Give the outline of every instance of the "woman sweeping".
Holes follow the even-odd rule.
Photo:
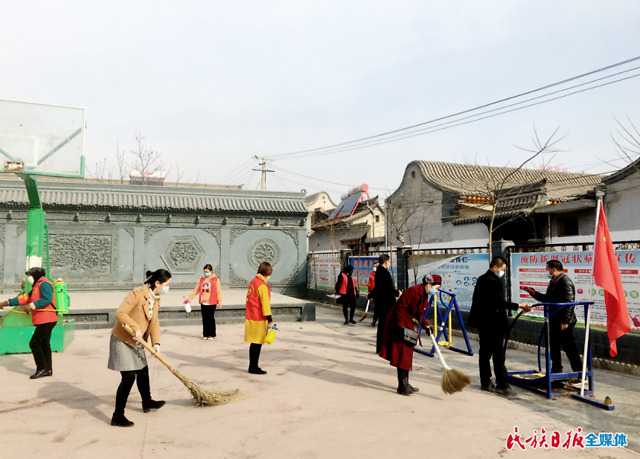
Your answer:
[[[165,401],[156,401],[151,398],[148,367],[144,350],[139,341],[151,338],[151,342],[156,352],[160,353],[160,339],[158,313],[160,302],[160,295],[168,293],[171,280],[171,274],[162,268],[154,272],[146,271],[147,280],[144,285],[135,289],[127,295],[115,314],[115,323],[110,340],[108,368],[115,371],[119,371],[121,375],[121,381],[116,394],[115,410],[112,417],[111,426],[129,427],[134,425],[124,414],[128,397],[135,380],[141,396],[143,412],[147,413],[152,409],[158,409],[165,405]],[[135,336],[131,336],[123,327],[125,323],[135,332]]]
[[[31,320],[35,330],[29,343],[36,366],[36,371],[29,379],[36,379],[52,375],[52,355],[50,343],[52,331],[58,321],[54,297],[54,288],[52,282],[46,278],[46,270],[40,267],[34,267],[26,271],[27,280],[32,286],[32,291],[24,293],[15,298],[3,301],[0,306],[16,306],[21,305],[24,312],[31,314]]]
[[[422,283],[408,288],[403,293],[394,305],[388,315],[382,342],[382,346],[379,356],[389,361],[391,365],[397,368],[398,382],[397,394],[408,396],[419,390],[409,384],[409,372],[412,368],[414,342],[410,342],[412,334],[417,340],[417,326],[421,324],[423,328],[429,327],[428,322],[422,318],[428,305],[429,295],[435,295],[441,284],[441,276],[434,274],[424,276]]]
[[[215,313],[217,308],[221,307],[222,299],[222,293],[219,278],[213,272],[213,268],[211,264],[206,264],[203,269],[203,275],[199,281],[195,288],[187,298],[187,303],[198,294],[201,307],[201,312],[203,328],[202,340],[213,340],[216,336],[216,330]]]
[[[267,282],[272,272],[272,266],[267,262],[262,262],[259,267],[256,277],[250,282],[247,293],[246,300],[245,331],[244,341],[250,343],[249,354],[250,361],[248,371],[251,374],[261,375],[268,373],[259,367],[259,359],[262,345],[264,344],[268,330],[274,326],[271,314],[270,303],[271,292]]]

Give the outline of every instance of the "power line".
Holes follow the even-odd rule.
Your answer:
[[[371,136],[321,147],[274,155],[272,157],[275,159],[291,159],[294,157],[304,157],[319,156],[324,150],[335,149],[331,152],[333,153],[355,149],[363,147],[355,147],[351,144],[357,144],[366,141],[370,141],[370,145],[365,146],[378,145],[389,141],[380,141],[380,138],[405,131],[411,130],[416,128],[476,111],[511,100],[548,89],[556,86],[617,67],[640,59],[640,56],[629,59],[595,70],[532,90],[459,112],[406,127]],[[564,97],[607,85],[601,84],[584,90],[571,93],[564,96],[550,99],[540,103],[544,103]],[[414,133],[406,133],[398,136],[400,140],[418,135]],[[579,86],[615,76],[616,74],[608,76],[575,86]],[[546,97],[553,94],[571,89],[566,87],[565,89],[547,94],[536,98]],[[638,74],[631,77],[619,79],[613,82],[607,83],[610,84],[639,76]],[[541,104],[537,103],[518,108],[519,109]],[[511,110],[498,113],[501,114],[508,113],[516,110]],[[491,111],[501,110],[507,107],[501,107]],[[453,120],[448,123],[456,123],[461,120]],[[509,105],[510,106],[520,104],[527,101]],[[455,124],[451,128],[462,124]],[[489,116],[477,120],[489,118]],[[430,131],[426,133],[435,132],[436,131]]]
[[[320,156],[348,151],[395,142],[400,140],[428,134],[468,124],[482,120],[491,118],[508,113],[518,111],[530,107],[538,105],[567,97],[575,94],[584,92],[640,76],[640,73],[629,77],[623,78],[588,88],[539,102],[489,115],[474,119],[461,122],[453,121],[457,124],[452,124],[448,126],[438,128],[432,127],[416,133],[408,133],[397,139],[372,141],[366,144],[342,148],[329,151],[313,153],[295,158],[282,158],[282,160],[287,159],[298,159],[317,156]]]

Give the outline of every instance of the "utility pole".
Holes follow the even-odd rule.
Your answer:
[[[266,181],[267,173],[271,172],[275,172],[274,170],[270,170],[266,168],[267,164],[267,161],[274,161],[268,159],[264,157],[261,158],[255,155],[254,154],[253,158],[260,161],[259,163],[260,169],[254,169],[252,170],[261,172],[260,191],[266,191]]]

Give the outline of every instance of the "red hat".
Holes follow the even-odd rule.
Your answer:
[[[423,284],[425,284],[429,283],[433,285],[441,285],[442,281],[441,276],[436,274],[430,274],[423,277]]]

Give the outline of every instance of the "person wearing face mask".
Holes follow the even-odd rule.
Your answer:
[[[508,373],[505,365],[504,346],[505,335],[508,327],[507,310],[516,310],[520,308],[528,312],[532,309],[530,305],[524,303],[520,304],[505,301],[502,279],[506,270],[506,260],[498,256],[491,260],[489,270],[484,274],[478,277],[472,299],[472,304],[468,320],[468,326],[477,327],[479,334],[479,370],[482,390],[495,392],[502,395],[509,395],[511,391],[508,379]],[[491,360],[493,360],[496,384],[491,381]]]
[[[115,322],[110,339],[108,368],[115,371],[119,371],[121,375],[121,381],[116,394],[115,409],[111,422],[111,426],[129,427],[135,424],[126,418],[124,412],[130,391],[135,381],[141,396],[143,412],[147,413],[152,409],[160,409],[166,402],[153,400],[151,396],[148,367],[144,349],[138,341],[150,339],[154,349],[160,353],[160,332],[158,316],[158,310],[160,306],[160,296],[169,292],[169,286],[171,282],[171,275],[167,270],[159,269],[154,272],[147,271],[144,285],[135,289],[127,295],[115,314]],[[135,336],[131,336],[123,327],[126,323],[135,332]]]
[[[550,356],[552,364],[551,373],[562,373],[563,369],[561,353],[561,348],[564,350],[569,360],[572,371],[577,372],[582,370],[582,361],[572,333],[577,321],[574,305],[563,308],[549,306],[551,316],[549,324],[550,336]],[[546,263],[547,276],[550,280],[546,293],[540,293],[529,287],[521,288],[538,301],[546,303],[570,303],[575,302],[575,287],[571,279],[564,272],[562,263],[558,260],[551,260]]]
[[[1,302],[0,306],[22,306],[22,310],[31,316],[32,325],[36,328],[29,343],[36,366],[36,371],[29,379],[36,379],[52,375],[52,354],[50,344],[51,334],[58,320],[56,309],[53,283],[45,277],[47,271],[40,267],[34,267],[25,272],[28,281],[32,286],[31,291],[23,293],[17,297]]]
[[[262,345],[264,344],[267,333],[274,326],[271,314],[270,302],[271,292],[268,284],[268,280],[273,270],[271,264],[267,262],[262,262],[259,266],[256,277],[250,282],[246,297],[246,304],[245,327],[244,341],[250,343],[249,352],[249,364],[248,373],[258,375],[266,374],[267,372],[259,367],[259,359]]]
[[[390,310],[386,318],[381,350],[379,356],[389,361],[391,366],[397,367],[398,387],[397,394],[408,396],[419,390],[409,383],[409,372],[412,368],[413,355],[415,343],[406,340],[407,330],[417,332],[419,325],[428,330],[429,324],[424,318],[424,313],[428,306],[429,297],[435,295],[441,284],[441,276],[434,274],[424,276],[421,284],[415,285],[406,289]]]
[[[219,278],[213,272],[212,264],[206,264],[203,269],[203,275],[194,289],[187,298],[187,303],[198,294],[201,307],[201,312],[203,328],[202,340],[213,340],[216,336],[216,330],[215,313],[217,308],[221,307],[222,299],[222,292]]]

